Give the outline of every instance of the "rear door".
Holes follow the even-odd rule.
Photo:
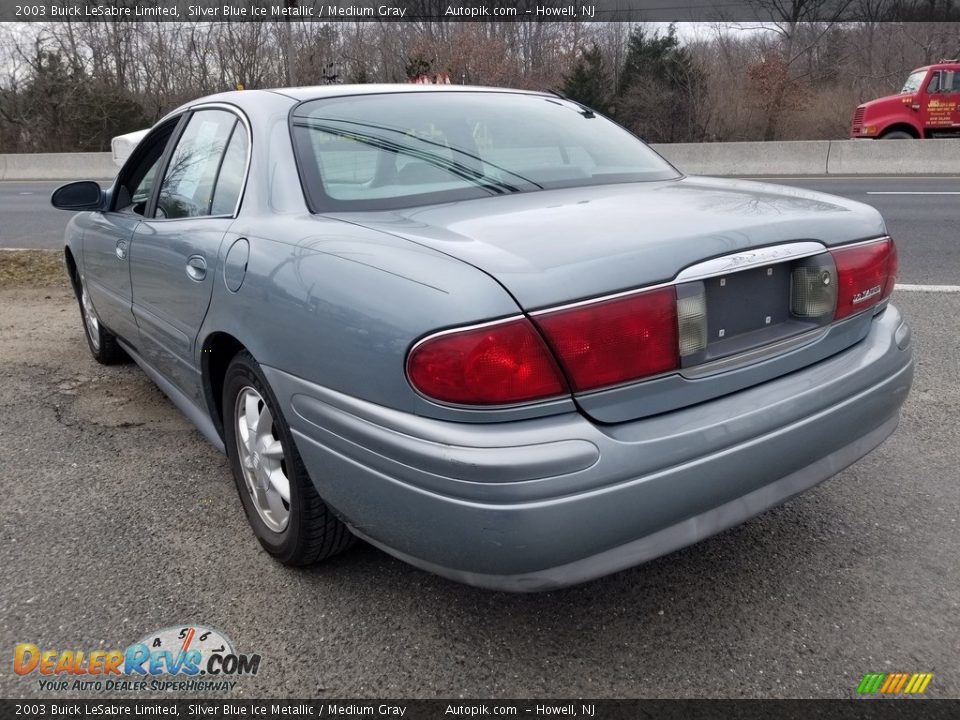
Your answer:
[[[201,399],[200,379],[194,358],[194,345],[211,297],[220,246],[237,213],[249,157],[249,137],[246,123],[238,111],[228,106],[217,105],[198,108],[186,120],[166,163],[162,180],[143,221],[136,230],[131,250],[130,270],[133,300],[133,313],[139,327],[140,347],[145,360],[193,400]]]

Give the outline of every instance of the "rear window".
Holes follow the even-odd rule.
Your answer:
[[[514,93],[464,92],[421,92],[354,96],[308,101],[294,109],[292,119],[294,142],[303,183],[314,211],[390,209],[545,189],[678,178],[678,172],[626,130],[570,101],[554,97]]]

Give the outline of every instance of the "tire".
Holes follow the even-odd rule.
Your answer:
[[[882,140],[894,140],[911,139],[915,139],[913,135],[905,131],[896,130],[898,131],[891,131],[884,134],[879,138]]]
[[[278,561],[286,565],[301,566],[325,560],[347,549],[355,540],[354,536],[318,495],[296,448],[290,430],[279,409],[279,405],[258,364],[248,352],[242,351],[233,358],[225,374],[222,399],[225,445],[238,492],[249,522],[263,548]]]
[[[84,333],[91,353],[97,362],[104,365],[111,365],[129,362],[130,358],[117,341],[117,337],[103,326],[88,294],[82,276],[77,281],[77,297],[84,329]]]

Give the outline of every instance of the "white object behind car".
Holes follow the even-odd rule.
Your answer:
[[[127,159],[142,139],[147,135],[148,131],[145,129],[114,137],[111,141],[112,157],[113,162],[118,168],[122,167]]]

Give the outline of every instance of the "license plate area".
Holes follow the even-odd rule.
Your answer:
[[[716,276],[677,287],[682,294],[703,293],[706,316],[706,344],[703,350],[681,358],[681,367],[686,368],[748,352],[809,331],[821,326],[822,322],[795,316],[791,310],[791,275],[796,265],[792,262],[783,262]]]
[[[708,345],[729,341],[741,335],[780,324],[789,320],[790,277],[789,268],[782,264],[752,269],[719,277],[704,280],[708,323]]]

